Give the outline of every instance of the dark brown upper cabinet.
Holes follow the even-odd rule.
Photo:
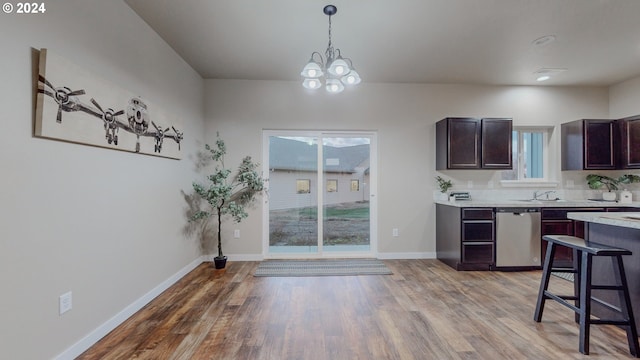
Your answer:
[[[640,116],[634,116],[632,117],[624,118],[617,121],[620,134],[620,158],[619,167],[623,169],[640,169]]]
[[[615,145],[616,125],[614,120],[594,119],[582,119],[567,123],[561,124],[561,135],[562,143],[561,156],[562,170],[597,170],[616,169],[616,156]]]
[[[512,169],[512,151],[511,147],[512,125],[512,119],[487,118],[486,119],[450,117],[436,123],[436,170],[453,169]]]
[[[482,150],[481,154],[482,164],[482,168],[487,169],[512,169],[512,123],[511,119],[504,119],[484,118],[482,121],[482,134],[481,138]]]
[[[640,115],[617,120],[603,119],[584,119],[561,124],[562,152],[562,170],[599,170],[640,169]]]

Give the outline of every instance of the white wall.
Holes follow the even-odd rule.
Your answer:
[[[367,130],[378,131],[379,176],[378,187],[378,230],[380,257],[410,257],[433,256],[435,249],[435,208],[431,199],[435,187],[435,122],[447,116],[512,117],[515,125],[555,125],[580,118],[608,116],[608,88],[513,87],[499,86],[390,84],[363,83],[338,95],[330,95],[323,92],[309,93],[297,82],[229,80],[206,80],[207,139],[213,138],[217,130],[226,141],[229,149],[228,163],[236,163],[246,154],[262,159],[261,134],[263,129],[321,130]],[[250,217],[234,227],[241,228],[242,238],[225,243],[226,254],[261,254],[261,209],[255,209]],[[447,171],[446,175],[453,178],[456,184],[466,184],[471,180],[475,187],[486,186],[496,173],[492,171]],[[559,153],[559,131],[555,131],[552,152],[557,158]],[[559,161],[553,161],[555,173],[562,177]],[[400,237],[391,237],[392,228],[400,228]],[[569,174],[577,179],[577,185],[583,176]]]
[[[640,115],[640,77],[634,78],[613,86],[609,90],[610,101],[609,110],[609,117],[613,119],[637,115]]]
[[[45,2],[47,13],[39,15],[0,14],[0,80],[2,135],[0,157],[0,232],[0,274],[2,319],[0,323],[0,359],[48,359],[60,354],[148,292],[201,257],[197,241],[183,234],[185,202],[180,190],[189,191],[195,175],[194,154],[201,146],[204,114],[203,80],[121,0],[68,0]],[[32,136],[34,112],[34,54],[32,49],[47,48],[101,77],[146,98],[152,103],[180,116],[185,132],[181,161],[37,138]],[[73,309],[62,316],[58,316],[58,296],[68,291],[73,291]]]

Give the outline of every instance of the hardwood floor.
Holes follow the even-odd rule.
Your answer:
[[[570,310],[552,301],[547,302],[541,323],[533,322],[533,316],[541,272],[457,272],[437,260],[384,260],[394,275],[325,277],[252,277],[258,262],[229,262],[225,270],[214,270],[211,264],[202,264],[83,354],[77,359],[399,359],[630,359],[625,332],[613,326],[591,326],[590,356],[584,356],[578,352],[578,327]],[[572,284],[566,280],[553,278],[550,288],[570,293]]]

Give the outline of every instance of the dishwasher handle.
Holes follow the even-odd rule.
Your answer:
[[[515,215],[520,215],[524,213],[536,213],[540,212],[540,208],[496,208],[496,213],[511,213]]]

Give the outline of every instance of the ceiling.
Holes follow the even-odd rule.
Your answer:
[[[365,83],[439,83],[517,85],[608,86],[640,75],[640,0],[323,0],[124,0],[143,19],[188,63],[204,78],[266,80],[302,80],[300,72],[314,50],[324,54],[328,41],[328,16],[321,11],[329,3],[337,6],[337,14],[331,17],[333,45],[352,61]],[[567,69],[545,82],[536,82],[534,72],[541,68]],[[545,35],[554,35],[556,40],[541,46],[533,46],[533,41]]]

